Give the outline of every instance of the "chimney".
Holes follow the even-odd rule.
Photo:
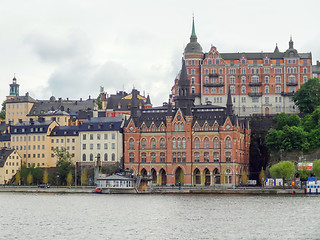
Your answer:
[[[18,121],[21,125],[23,123],[22,119],[18,119]]]
[[[32,118],[30,118],[30,121],[29,121],[32,126],[34,123],[34,119]]]

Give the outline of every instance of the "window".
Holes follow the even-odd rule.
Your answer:
[[[147,145],[146,147],[146,139],[142,139],[141,144],[141,149],[146,149]]]
[[[112,149],[115,149],[115,143],[112,143]]]
[[[191,74],[194,75],[195,73],[195,69],[191,69]]]
[[[194,162],[199,162],[199,154],[200,153],[196,152],[194,154]]]
[[[235,77],[234,76],[230,76],[229,81],[230,79],[230,84],[235,84]]]
[[[182,148],[185,149],[186,147],[186,139],[184,137],[182,140]]]
[[[229,148],[227,149],[231,148],[231,139],[228,137],[227,136],[226,143],[226,148]]]
[[[100,150],[101,146],[100,144],[97,144],[97,149]]]
[[[219,140],[220,139],[216,138],[214,140],[214,149],[219,149]]]
[[[219,78],[219,83],[223,83],[223,77],[221,75]]]
[[[198,138],[195,138],[194,143],[194,148],[199,149],[200,145],[200,142]]]
[[[205,94],[208,94],[209,92],[209,88],[207,87],[205,87]]]
[[[115,139],[115,133],[112,133],[112,139]]]
[[[269,93],[269,86],[267,84],[265,87],[265,93]]]
[[[265,76],[265,83],[269,83],[269,76]]]
[[[108,143],[104,143],[104,149],[108,149]]]
[[[258,102],[259,102],[259,98],[257,97],[253,97],[252,100],[253,103]]]
[[[246,69],[245,68],[241,68],[241,74],[246,74]]]
[[[155,125],[152,125],[151,130],[153,132],[157,131],[156,130]]]
[[[83,150],[86,150],[86,144],[83,144],[82,147]]]
[[[218,93],[217,92],[215,87],[212,87],[211,89],[211,93],[214,94]]]
[[[292,75],[288,77],[289,83],[295,83],[295,77],[296,76]]]
[[[204,148],[208,149],[209,147],[209,140],[210,139],[206,138],[204,140]]]
[[[231,153],[230,152],[226,152],[226,162],[231,162]]]
[[[154,138],[152,138],[151,141],[151,149],[155,149],[156,147],[156,142]]]
[[[104,135],[104,139],[107,140],[108,138],[108,134],[106,132]]]
[[[242,112],[245,112],[246,110],[246,108],[243,104],[242,108]]]
[[[208,84],[209,82],[209,77],[206,76],[205,79],[205,84]]]
[[[242,65],[246,64],[246,59],[241,59],[241,63]]]
[[[231,94],[235,94],[235,86],[231,85],[233,86],[230,86],[230,92]]]
[[[279,84],[281,83],[281,76],[276,76],[275,80],[276,78],[276,83]]]
[[[246,86],[243,85],[241,88],[241,93],[245,94],[246,92]]]
[[[93,134],[90,134],[90,140],[93,140]]]
[[[204,152],[204,162],[209,162],[209,152]]]
[[[154,163],[155,163],[156,159],[156,154],[155,153],[151,153],[151,162]]]
[[[232,68],[229,69],[229,74],[236,74],[236,69]]]
[[[106,152],[104,155],[104,161],[108,161],[108,154]],[[129,156],[131,154],[130,152]]]
[[[275,93],[276,92],[277,93],[281,93],[281,85],[276,85]]]
[[[131,138],[129,141],[129,150],[134,150],[134,139]]]
[[[160,149],[165,149],[165,140],[162,138],[160,141]]]
[[[180,149],[181,147],[181,139],[179,137],[177,140],[177,148]]]
[[[173,145],[173,149],[176,149],[176,139],[174,137],[172,141]]]
[[[134,153],[129,153],[129,162],[132,163],[134,162]]]
[[[175,151],[172,155],[172,158],[173,162],[176,162],[176,155]]]
[[[269,97],[265,97],[265,103],[269,103]]]
[[[264,64],[269,64],[269,59],[264,59]]]
[[[93,144],[90,144],[90,150],[94,149],[93,148]]]
[[[82,159],[84,161],[86,161],[86,154],[83,154]]]
[[[214,152],[214,162],[219,162],[219,153],[218,152]]]
[[[258,83],[259,81],[259,77],[257,76],[252,76],[251,80],[253,84],[254,83]]]
[[[194,85],[195,83],[195,77],[191,77],[191,84]]]
[[[112,161],[115,161],[115,155],[116,154],[112,153]]]
[[[97,140],[100,140],[101,139],[101,135],[99,134],[97,134]]]
[[[165,153],[161,152],[160,155],[160,162],[163,163],[165,162]]]
[[[186,153],[184,151],[182,154],[182,162],[186,162]]]
[[[252,87],[252,93],[258,93],[259,91],[259,87]]]
[[[142,153],[141,157],[141,161],[142,163],[146,163],[146,153]]]

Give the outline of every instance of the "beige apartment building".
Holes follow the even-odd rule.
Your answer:
[[[59,124],[55,121],[47,121],[43,118],[40,118],[36,121],[32,119],[28,121],[20,121],[16,124],[11,126],[11,147],[18,151],[18,152],[22,158],[22,163],[29,167],[55,167],[56,162],[54,158],[51,157],[51,142],[50,135],[52,131]]]
[[[13,149],[3,148],[0,151],[0,184],[4,184],[8,183],[11,179],[21,168],[21,157],[17,151]]]

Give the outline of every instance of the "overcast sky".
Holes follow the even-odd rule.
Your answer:
[[[181,67],[181,59],[184,47],[189,42],[193,12],[195,17],[196,33],[204,51],[208,52],[211,45],[216,46],[219,52],[263,52],[273,51],[277,42],[280,51],[286,51],[291,34],[296,48],[299,52],[312,52],[313,63],[320,59],[320,36],[319,17],[320,1],[282,0],[259,1],[255,0],[227,1],[217,0],[199,1],[191,0],[163,0],[159,1],[143,0],[120,0],[116,1],[100,0],[31,0],[25,1],[5,0],[0,3],[0,72],[1,82],[0,95],[2,101],[9,93],[9,85],[15,72],[20,88],[20,96],[28,92],[36,99],[47,99],[51,96],[74,99],[96,97],[99,93],[99,87],[103,86],[108,93],[115,93],[118,89],[130,92],[133,86],[142,92],[149,93],[154,107],[167,100],[175,77]]]

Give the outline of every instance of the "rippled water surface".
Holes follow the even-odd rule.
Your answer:
[[[248,196],[214,195],[105,195],[71,194],[33,194],[11,193],[0,193],[0,201],[1,205],[0,218],[1,223],[0,239],[320,239],[320,197],[300,196]]]

